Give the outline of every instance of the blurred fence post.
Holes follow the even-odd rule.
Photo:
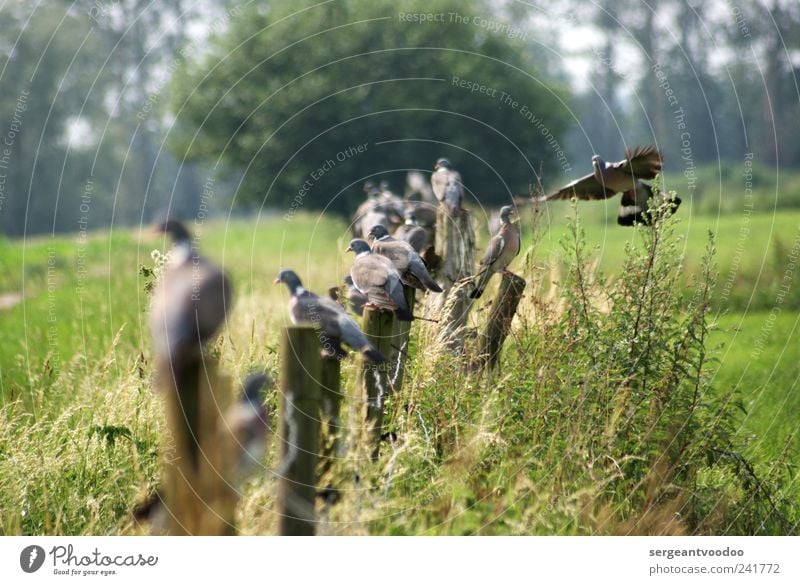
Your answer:
[[[235,490],[225,480],[226,456],[234,438],[226,436],[220,441],[220,430],[224,427],[223,414],[231,403],[230,380],[218,373],[216,360],[201,356],[186,363],[178,365],[159,364],[161,386],[166,391],[168,424],[175,443],[175,450],[165,467],[164,503],[168,517],[167,532],[172,535],[222,535],[235,534],[234,513],[237,497]]]
[[[384,364],[374,364],[363,357],[358,376],[358,386],[364,405],[364,419],[368,441],[373,449],[371,458],[376,459],[378,455],[380,438],[383,431],[383,414],[385,401],[391,390],[388,368],[392,366],[390,361]],[[363,317],[363,330],[368,339],[377,350],[385,356],[392,356],[393,312],[365,307]]]
[[[309,325],[284,327],[281,342],[280,392],[281,396],[280,414],[281,460],[278,470],[279,481],[278,491],[279,535],[314,535],[316,530],[315,506],[320,417],[320,382],[322,372],[320,342],[317,331]]]
[[[480,353],[483,366],[491,370],[495,368],[498,362],[502,346],[510,331],[513,319],[527,283],[522,277],[508,273],[503,274],[499,289],[494,301],[483,333],[480,342]]]

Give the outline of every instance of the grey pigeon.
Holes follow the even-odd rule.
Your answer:
[[[445,205],[451,214],[454,215],[460,212],[463,199],[463,187],[460,173],[453,168],[449,160],[444,158],[438,159],[434,168],[434,172],[431,176],[431,184],[434,194],[439,202]]]
[[[380,309],[392,310],[398,319],[404,321],[412,321],[414,317],[406,302],[402,282],[399,274],[392,261],[385,257],[377,254],[373,254],[368,243],[362,239],[353,239],[346,250],[356,253],[356,259],[351,269],[351,276],[355,287],[367,297],[368,303]]]
[[[189,232],[181,222],[171,219],[157,225],[156,230],[169,236],[173,242],[169,261],[153,294],[150,316],[150,324],[157,357],[175,364],[181,363],[200,354],[202,345],[211,340],[225,320],[232,303],[232,288],[228,278],[221,269],[199,254],[197,248],[193,246]]]
[[[341,346],[342,343],[358,351],[371,361],[377,363],[384,363],[386,359],[369,342],[359,327],[337,302],[327,297],[321,297],[303,288],[301,281],[293,270],[281,270],[274,283],[285,283],[290,293],[289,310],[293,323],[311,323],[321,331],[320,340],[325,352],[341,358],[346,355]]]
[[[480,262],[480,268],[476,276],[477,280],[476,287],[469,296],[476,299],[482,295],[489,280],[494,273],[505,272],[508,266],[520,251],[520,235],[518,225],[511,223],[511,217],[514,212],[513,208],[505,205],[500,212],[501,226],[491,240],[484,256]]]
[[[360,291],[356,288],[350,275],[346,275],[344,281],[348,289],[347,296],[351,310],[356,314],[360,316],[363,315],[364,304],[367,304],[367,297]]]
[[[404,215],[405,217],[405,223],[397,228],[393,235],[396,238],[408,242],[415,251],[420,254],[427,248],[429,241],[429,237],[427,231],[416,223],[416,215],[413,209],[405,209]]]
[[[368,235],[373,238],[372,251],[376,254],[384,256],[390,259],[400,274],[404,283],[422,290],[426,289],[437,293],[442,292],[441,287],[433,280],[420,256],[408,242],[396,239],[389,235],[384,226],[376,225],[371,228]]]
[[[641,181],[654,179],[662,170],[662,156],[654,146],[648,146],[626,151],[626,159],[613,163],[606,163],[598,154],[592,157],[593,172],[568,184],[556,191],[538,198],[537,201],[545,201],[575,198],[583,200],[600,200],[607,199],[621,192],[623,193],[617,221],[621,225],[632,225],[638,221],[644,221],[647,216],[648,200],[652,195],[652,188]],[[675,213],[681,201],[676,197],[672,202],[671,212]]]
[[[628,190],[622,194],[617,221],[620,226],[632,226],[637,223],[648,225],[652,223],[652,215],[649,208],[651,200],[653,196],[653,191],[651,187],[645,183],[639,181],[635,189]],[[666,194],[660,193],[657,203],[657,205],[667,204],[669,213],[674,214],[677,210],[681,202],[679,197],[668,198]]]
[[[258,467],[266,450],[268,433],[271,427],[271,419],[261,396],[262,389],[272,388],[273,382],[269,376],[261,373],[256,373],[248,376],[243,383],[241,392],[237,400],[227,411],[225,417],[227,427],[233,435],[236,441],[236,472],[237,483]]]

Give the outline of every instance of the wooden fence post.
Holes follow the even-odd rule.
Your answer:
[[[342,398],[340,387],[340,360],[336,357],[322,357],[321,390],[322,420],[325,424],[325,431],[322,435],[322,445],[320,453],[322,460],[319,472],[319,478],[321,482],[325,480],[325,476],[330,470],[335,459],[341,430],[340,410]]]
[[[486,326],[480,341],[480,353],[483,366],[491,370],[495,368],[498,362],[503,343],[510,331],[513,319],[527,283],[524,279],[516,275],[505,273],[502,278],[498,292],[493,302]]]
[[[387,368],[391,366],[391,362],[383,364],[374,364],[363,358],[358,376],[358,385],[364,405],[364,417],[367,437],[369,442],[373,447],[372,458],[377,460],[380,438],[383,431],[383,414],[385,401],[391,390],[389,374]],[[365,307],[363,317],[363,330],[368,339],[379,352],[385,356],[392,356],[392,338],[394,317],[393,312]]]
[[[475,264],[475,254],[476,238],[471,214],[466,210],[460,210],[458,214],[452,216],[446,206],[440,205],[437,209],[436,240],[435,249],[436,254],[441,260],[436,272],[437,281],[441,283],[444,293],[428,295],[426,310],[426,316],[436,315],[439,320],[437,342],[445,345],[451,353],[462,356],[464,352],[465,330],[471,303],[468,295],[471,289],[460,282],[472,275]]]
[[[282,448],[281,462],[278,469],[279,482],[278,489],[279,535],[315,535],[315,524],[316,470],[319,445],[321,358],[320,342],[317,332],[309,325],[284,327],[281,342],[281,359],[280,382],[281,403],[280,418]]]
[[[225,425],[223,416],[231,402],[230,381],[218,373],[216,360],[201,356],[187,363],[175,364],[163,363],[158,365],[159,377],[166,396],[168,424],[175,442],[175,451],[165,465],[164,503],[168,519],[166,529],[170,535],[223,535],[235,533],[234,522],[234,511],[237,500],[235,489],[226,480],[229,462],[226,456],[235,439],[224,436],[220,441],[220,433]]]
[[[393,358],[390,360],[391,368],[389,378],[391,382],[391,392],[399,392],[402,390],[405,373],[405,368],[408,357],[411,328],[412,322],[396,320],[394,323],[394,334],[392,338],[392,354]],[[407,304],[411,311],[414,311],[416,291],[413,287],[408,286],[404,286],[404,293]]]

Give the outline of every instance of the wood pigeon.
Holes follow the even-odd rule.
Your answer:
[[[347,295],[351,310],[358,315],[362,317],[364,306],[367,302],[367,297],[360,291],[356,288],[350,275],[346,275],[344,279],[345,284],[348,290]]]
[[[477,281],[476,288],[471,292],[470,297],[476,299],[481,297],[489,280],[494,273],[501,272],[506,272],[507,267],[519,253],[521,243],[518,225],[511,223],[511,217],[514,212],[512,206],[503,206],[500,212],[501,227],[490,241],[485,254],[480,263],[480,268],[475,277]]]
[[[362,331],[340,304],[328,297],[321,297],[305,289],[296,273],[291,270],[282,270],[274,282],[286,284],[291,296],[289,303],[289,311],[293,323],[309,323],[321,331],[320,340],[324,352],[339,358],[346,357],[346,352],[341,348],[342,343],[358,351],[373,363],[384,363],[387,359],[371,345]]]
[[[197,247],[192,245],[191,234],[181,222],[171,219],[158,224],[155,230],[170,237],[173,243],[169,261],[153,294],[150,317],[150,324],[157,357],[175,364],[184,363],[191,358],[199,356],[203,345],[213,338],[225,320],[232,305],[232,289],[229,279],[221,269],[199,254]]]
[[[429,241],[429,237],[427,231],[418,225],[416,219],[416,215],[413,209],[407,208],[404,213],[405,219],[405,223],[397,228],[393,234],[395,238],[408,242],[419,255],[427,248]]]
[[[626,150],[626,159],[615,163],[606,163],[598,154],[592,157],[593,172],[568,184],[556,191],[538,198],[537,201],[545,201],[575,198],[583,200],[603,200],[623,192],[618,217],[618,224],[629,226],[637,222],[647,222],[649,218],[648,209],[648,201],[652,196],[653,192],[651,187],[641,181],[654,179],[662,170],[662,155],[653,145]],[[682,200],[676,197],[671,203],[670,211],[674,214]]]
[[[271,418],[261,396],[262,389],[270,389],[273,385],[272,379],[264,373],[255,373],[249,375],[242,384],[242,388],[237,400],[226,412],[225,419],[227,427],[234,436],[236,443],[236,475],[237,483],[243,480],[260,465],[267,446],[267,438],[272,425]]]
[[[372,252],[390,259],[401,276],[404,283],[420,290],[428,290],[438,293],[442,292],[441,287],[433,280],[420,256],[408,242],[392,238],[384,226],[376,225],[371,228],[368,234],[373,239]]]
[[[435,164],[434,171],[431,176],[431,185],[435,196],[440,203],[445,205],[452,216],[460,212],[463,198],[463,187],[460,173],[453,168],[449,160],[444,158],[439,158]]]
[[[355,287],[367,297],[368,302],[366,306],[370,306],[393,311],[398,320],[407,321],[412,321],[414,317],[406,302],[400,275],[391,260],[378,254],[373,254],[368,243],[362,239],[353,239],[346,250],[356,253],[356,259],[351,269],[351,276]]]

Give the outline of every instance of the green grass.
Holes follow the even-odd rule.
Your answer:
[[[743,417],[739,434],[749,442],[750,452],[768,456],[775,456],[787,447],[795,454],[800,453],[800,434],[797,414],[800,410],[800,317],[798,312],[780,313],[773,319],[768,312],[726,315],[719,318],[719,327],[712,337],[712,346],[718,344],[719,365],[712,383],[720,390],[737,392],[742,398],[746,413]]]
[[[23,301],[0,313],[0,386],[4,402],[0,422],[0,533],[96,534],[137,532],[128,519],[129,508],[157,483],[165,433],[161,400],[151,392],[145,277],[138,270],[163,243],[132,230],[90,234],[84,244],[71,235],[0,243],[0,293],[23,293]],[[507,347],[508,373],[488,392],[481,380],[464,375],[453,361],[425,348],[409,368],[413,377],[402,397],[389,400],[388,417],[405,438],[401,449],[379,467],[366,471],[354,450],[339,468],[341,478],[361,474],[367,488],[347,495],[343,506],[333,512],[329,533],[611,533],[641,530],[622,521],[637,511],[633,500],[610,498],[615,484],[589,481],[595,471],[577,466],[574,458],[589,457],[566,439],[582,419],[583,407],[567,390],[575,373],[557,368],[560,387],[541,380],[542,370],[555,365],[547,353],[563,341],[563,332],[549,320],[563,308],[564,262],[560,242],[567,233],[566,206],[553,205],[535,258],[519,258],[512,268],[526,274],[536,294],[520,321],[528,324]],[[769,332],[761,330],[776,302],[776,291],[800,222],[800,211],[750,217],[748,235],[740,247],[741,216],[693,217],[682,207],[676,229],[680,237],[673,252],[682,265],[681,288],[697,279],[708,230],[716,232],[720,276],[712,312],[722,314],[708,347],[719,346],[710,383],[720,396],[733,389],[746,407],[734,430],[749,456],[765,469],[785,451],[796,467],[799,368],[797,276]],[[321,293],[341,280],[353,259],[343,252],[350,236],[341,220],[300,215],[288,223],[280,217],[207,223],[199,233],[202,250],[231,273],[236,291],[235,311],[217,345],[223,369],[237,380],[254,368],[277,369],[277,329],[286,322],[286,290],[271,283],[280,268],[295,268],[309,288]],[[621,281],[627,242],[638,242],[638,232],[613,226],[613,207],[580,205],[583,226],[598,267],[612,283]],[[247,484],[239,513],[243,533],[274,533],[274,481],[267,477]],[[125,427],[131,434],[109,442],[97,428]],[[345,387],[352,388],[355,372],[354,359],[343,365]],[[351,402],[346,413],[352,426],[358,427],[358,411]],[[733,284],[724,298],[719,292],[731,274]],[[277,455],[274,443],[265,464],[274,466]],[[477,327],[485,312],[474,311],[471,324]],[[717,491],[722,479],[701,478]],[[421,332],[417,347],[426,348]],[[274,391],[267,398],[275,407]]]

